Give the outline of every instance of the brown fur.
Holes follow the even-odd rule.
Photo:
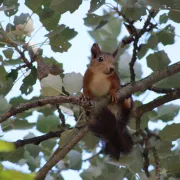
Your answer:
[[[132,148],[133,143],[131,137],[128,132],[126,126],[127,125],[132,108],[132,97],[123,100],[117,103],[116,94],[120,87],[120,80],[117,74],[114,70],[115,70],[115,59],[114,59],[118,52],[117,48],[112,54],[110,53],[102,52],[96,42],[91,49],[92,56],[89,68],[86,70],[83,81],[83,94],[87,97],[94,100],[104,96],[111,95],[113,101],[107,107],[102,109],[99,113],[95,115],[92,112],[90,116],[89,126],[90,130],[95,133],[96,136],[98,136],[105,141],[105,153],[109,154],[118,160],[120,153],[128,153]]]

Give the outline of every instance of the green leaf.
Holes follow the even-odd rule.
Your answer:
[[[142,3],[141,5],[141,2],[143,2],[144,1],[140,1],[137,2],[133,0],[129,0],[127,1],[121,1],[122,6],[122,10],[121,11],[125,13],[126,17],[127,17],[134,20],[139,20],[141,17],[142,16],[146,15],[146,9],[144,4]]]
[[[51,9],[49,8],[51,1],[49,0],[42,0],[36,1],[38,0],[26,0],[25,4],[35,13],[38,14],[39,17],[41,22],[45,28],[49,31],[52,30],[57,27],[61,16],[60,15],[60,14],[55,12]]]
[[[180,14],[180,10],[178,11],[170,10],[168,16],[169,14],[169,18],[175,22],[178,23],[180,23],[180,17],[179,19]]]
[[[155,52],[154,54],[149,54],[147,58],[147,63],[148,67],[149,67],[154,71],[160,70],[161,69],[167,66],[168,66],[169,62],[170,64],[170,60],[169,58],[165,52],[165,51],[162,50],[162,51]]]
[[[27,146],[26,144],[25,150],[26,148],[26,152],[27,150],[31,156],[35,158],[39,155],[39,152],[41,152],[41,148],[39,146],[32,144],[28,144]],[[24,138],[27,139],[29,138]]]
[[[140,172],[143,167],[143,163],[142,154],[141,150],[139,146],[135,146],[130,154],[124,156],[119,159],[119,163],[124,166],[128,166],[132,168],[131,169],[134,171],[132,172]]]
[[[5,96],[11,89],[13,85],[13,81],[12,78],[9,78],[7,81],[7,78],[6,78],[8,74],[7,73],[4,67],[5,66],[0,66],[0,95],[1,95]]]
[[[84,149],[91,152],[97,145],[99,141],[99,140],[100,139],[95,136],[90,132],[89,132],[82,138],[81,142],[82,141],[85,143],[83,147],[84,147]]]
[[[9,66],[16,65],[21,65],[22,61],[21,59],[8,59],[10,60],[5,60],[1,63],[4,65],[8,66],[11,65]]]
[[[159,20],[161,24],[166,23],[167,23],[168,19],[169,18],[167,13],[165,13],[161,15]]]
[[[72,13],[77,9],[78,9],[81,4],[82,4],[82,0],[75,0],[77,1],[71,0],[52,0],[51,5],[50,3],[50,8],[54,10],[54,11],[59,13],[62,14],[66,12],[66,11],[70,11],[70,13]]]
[[[113,19],[113,21],[110,21],[104,26],[100,29],[95,31],[89,31],[89,35],[90,34],[92,38],[94,38],[97,43],[98,41],[98,43],[104,52],[108,52],[112,53],[117,47],[118,45],[117,36],[119,35],[121,28],[122,23],[120,19]],[[121,49],[120,47],[119,54],[123,52],[125,48]],[[127,45],[126,48],[128,47]]]
[[[34,65],[32,68],[31,66],[31,70],[30,74],[23,79],[23,83],[20,88],[20,89],[22,93],[22,94],[26,94],[26,95],[30,93],[32,90],[32,86],[36,83],[37,77],[37,71]]]
[[[64,25],[61,25],[59,26],[51,32],[45,36],[50,38],[50,43],[51,47],[54,52],[62,52],[66,51],[67,53],[67,51],[71,46],[71,45],[68,41],[75,37],[77,34],[77,32],[72,29],[69,28]]]
[[[148,47],[149,44],[141,44],[141,48],[139,52],[138,53],[138,59],[141,59],[145,56],[149,49],[149,45]]]
[[[18,76],[18,70],[14,69],[13,68],[9,74],[8,74],[7,78],[12,78],[14,82],[17,78]]]
[[[31,17],[30,16],[30,14],[28,13],[21,13],[19,16],[15,16],[14,19],[14,23],[16,26],[20,24],[25,24],[27,22],[27,18]]]
[[[168,25],[158,33],[157,32],[157,36],[160,43],[161,41],[164,46],[165,46],[169,44],[174,44],[175,41],[174,37],[175,39],[175,27],[173,27],[173,26],[169,24],[170,25]]]
[[[3,0],[3,5],[5,6],[9,6],[7,7],[15,5],[18,1],[19,0]]]
[[[34,180],[35,176],[36,175],[32,173],[30,174],[24,174],[24,173],[13,170],[0,170],[0,179],[5,180],[24,180],[22,179],[29,180]]]
[[[161,131],[160,131],[159,135],[162,140],[166,140],[171,141],[177,140],[180,136],[180,130],[179,132],[180,126],[180,124],[171,124],[173,125],[168,125]]]
[[[11,107],[10,103],[9,105],[6,99],[1,97],[0,98],[0,114],[2,114],[9,110]]]
[[[82,90],[83,83],[82,85],[83,81],[83,76],[79,73],[71,72],[73,73],[66,73],[63,79],[63,85],[66,91],[71,94],[75,93],[80,92],[81,88]]]
[[[89,12],[88,10],[88,13],[91,13],[101,7],[105,2],[105,0],[91,0]]]
[[[156,34],[153,34],[149,37],[148,42],[148,47],[152,49],[156,49],[158,44],[159,43],[158,38]]]
[[[26,120],[25,119],[21,120],[16,119],[12,124],[14,126],[11,128],[16,129],[20,129],[18,130],[23,129],[21,130],[29,129],[35,126],[37,124],[35,123],[30,123]]]
[[[157,140],[155,137],[151,137],[149,141],[151,147],[155,147],[157,151],[159,157],[163,159],[169,157],[167,156],[171,156],[173,152],[172,153],[171,149],[173,146],[172,147],[172,143],[173,142],[159,139]]]
[[[84,18],[84,24],[87,26],[97,29],[99,29],[108,23],[108,19],[109,20],[111,16],[110,14],[106,14],[102,16],[101,16],[94,14],[88,14],[86,18]]]
[[[15,146],[14,143],[4,141],[0,140],[0,152],[7,152],[14,151],[15,150]]]
[[[162,80],[157,83],[156,84],[157,87],[164,88],[180,88],[180,83],[176,83],[179,82],[180,73],[176,73],[175,75],[169,77]]]
[[[125,82],[129,82],[130,78],[129,63],[131,61],[131,57],[128,53],[124,53],[124,54],[120,56],[118,63],[118,71],[120,75],[122,81]],[[141,79],[142,73],[141,65],[138,63],[137,62],[134,66],[134,68],[136,76],[136,80]]]
[[[180,106],[172,104],[167,104],[169,105],[165,105],[158,107],[158,113],[157,117],[154,118],[156,119],[160,119],[164,121],[165,122],[167,122],[173,120],[175,116],[177,116],[178,113],[180,109]]]
[[[5,15],[9,17],[15,15],[18,11],[19,3],[17,1],[19,0],[7,0],[3,1],[3,2],[6,7],[5,2],[8,2],[7,5],[8,6],[12,7],[10,8],[12,9],[4,11]]]
[[[157,116],[157,112],[155,111],[150,111],[144,114],[143,115],[141,119],[142,119],[141,124],[141,128],[144,129],[148,127],[148,123],[149,121],[153,121],[155,116],[156,118]]]
[[[82,165],[82,157],[81,153],[75,150],[71,150],[67,155],[68,158],[70,162],[69,161],[70,167],[70,168],[76,170],[80,170]]]
[[[41,147],[42,145],[43,149],[48,149],[50,151],[53,149],[56,144],[56,140],[53,138],[54,139],[49,139],[45,141],[41,142]]]
[[[24,156],[24,157],[26,160],[27,165],[28,165],[30,170],[33,171],[35,171],[36,168],[40,166],[40,157],[38,156],[35,158],[32,156],[31,155],[28,151],[25,151]]]
[[[26,6],[30,8],[33,12],[36,12],[37,8],[39,11],[39,8],[42,4],[44,0],[37,0],[39,1],[35,0],[26,0],[25,2]],[[50,0],[46,0],[44,1],[48,1]]]
[[[37,130],[39,130],[41,132],[46,133],[53,130],[57,129],[57,128],[60,124],[59,118],[53,115],[45,117],[42,115],[41,114],[38,118],[37,125]]]
[[[23,120],[20,120],[19,117],[15,119],[9,119],[6,121],[2,123],[2,127],[3,131],[6,131],[4,132],[11,130],[24,130],[29,129],[35,126],[37,124],[35,123],[29,123],[26,119],[25,121],[23,117]]]
[[[24,148],[23,147],[21,148],[15,149],[14,151],[10,152],[0,152],[0,160],[2,161],[6,161],[6,160],[14,163],[18,163],[21,158],[23,158],[24,152]]]
[[[62,80],[60,76],[58,75],[54,76],[56,75],[53,75],[49,74],[49,75],[41,80],[41,93],[46,96],[55,96],[59,95],[62,91]]]
[[[167,168],[168,174],[174,175],[172,176],[178,177],[171,180],[178,180],[180,176],[179,171],[180,173],[180,157],[178,153],[177,155],[171,156],[170,156],[166,158],[161,161],[161,166],[165,168],[166,170]]]
[[[88,14],[86,18],[84,18],[84,23],[86,26],[93,27],[97,26],[98,23],[102,18],[103,17],[95,14]]]
[[[61,135],[60,141],[59,144],[61,148],[62,148],[70,142],[70,141],[74,136],[75,135],[77,134],[78,130],[79,129],[75,128],[73,129],[64,131]]]
[[[48,31],[55,29],[57,27],[60,20],[61,15],[60,14],[55,12],[48,7],[45,7],[45,8],[41,10],[38,14],[39,14],[40,20],[44,26]]]
[[[9,49],[3,50],[3,54],[4,54],[6,58],[11,59],[13,55],[14,52],[12,48],[7,48]]]
[[[101,20],[96,28],[95,27],[96,30],[99,29],[108,23],[108,20],[102,20],[102,22]]]

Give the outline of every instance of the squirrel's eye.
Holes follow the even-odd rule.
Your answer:
[[[101,62],[103,61],[103,57],[99,57],[98,61]]]

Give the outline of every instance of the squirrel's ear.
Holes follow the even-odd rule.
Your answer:
[[[119,49],[119,45],[116,50],[112,53],[112,56],[115,58],[118,53]]]
[[[96,58],[101,52],[99,45],[96,43],[95,42],[92,46],[91,50],[92,58]]]

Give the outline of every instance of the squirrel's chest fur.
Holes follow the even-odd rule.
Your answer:
[[[97,97],[101,97],[107,95],[109,92],[111,85],[110,81],[108,79],[109,76],[105,74],[101,73],[98,73],[94,74],[89,85],[90,85],[90,89],[92,94]]]

